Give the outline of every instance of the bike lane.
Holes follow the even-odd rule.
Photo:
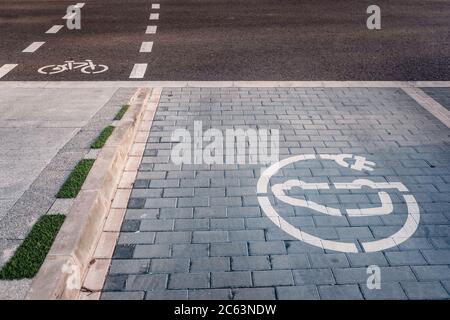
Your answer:
[[[120,75],[129,75],[134,62],[138,61],[140,57],[139,49],[144,38],[149,16],[151,3],[146,1],[128,1],[125,6],[122,1],[87,0],[83,2],[73,1],[65,1],[55,8],[48,2],[36,3],[30,13],[20,18],[23,22],[18,26],[14,23],[5,22],[6,41],[2,41],[3,46],[12,43],[3,49],[0,59],[0,63],[7,64],[18,64],[15,69],[2,78],[2,80],[32,80],[36,81],[87,80],[101,80],[118,79]],[[108,71],[95,74],[83,73],[78,69],[52,74],[44,74],[37,72],[40,68],[53,65],[64,65],[66,61],[85,62],[91,59],[95,65],[107,65]],[[80,30],[69,30],[66,26],[66,20],[62,18],[66,13],[67,7],[79,3],[85,3],[80,6],[81,17]],[[39,48],[32,47],[32,52],[22,52],[25,48],[36,43],[44,42]],[[55,33],[45,33],[56,24],[64,26]],[[32,28],[22,28],[21,25],[29,20],[33,21]],[[33,15],[41,10],[46,14],[38,18]]]
[[[135,146],[144,153],[128,198],[116,195],[116,210],[123,212],[124,218],[103,289],[102,299],[414,299],[449,299],[450,261],[449,239],[450,175],[449,129],[399,88],[343,88],[166,88],[162,92],[146,144],[141,141]],[[275,168],[259,164],[176,164],[172,153],[178,144],[170,140],[175,129],[186,129],[195,137],[195,121],[202,121],[203,131],[212,127],[223,133],[227,129],[279,130],[279,164]]]

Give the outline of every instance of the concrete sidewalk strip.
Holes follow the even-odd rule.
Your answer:
[[[119,183],[120,173],[125,166],[126,159],[143,114],[143,110],[150,94],[150,89],[139,89],[131,100],[129,110],[119,123],[103,148],[93,166],[64,223],[39,272],[33,281],[31,289],[26,299],[35,299],[76,298],[79,293],[79,285],[74,285],[70,275],[75,272],[81,277],[77,281],[84,279],[93,253],[101,254],[106,257],[106,251],[113,235],[101,236],[98,231],[100,227],[104,225],[109,208],[116,188]],[[94,251],[97,241],[101,241],[99,251]]]
[[[161,90],[153,88],[152,93],[147,102],[138,128],[134,137],[134,141],[130,148],[124,169],[117,187],[117,190],[108,213],[105,224],[102,227],[103,230],[101,234],[92,258],[93,262],[89,265],[86,276],[82,285],[82,290],[79,295],[78,299],[99,299],[105,278],[108,271],[119,234],[131,191],[138,171],[139,164],[142,158],[144,150],[138,153],[135,150],[134,146],[143,144],[140,141],[146,141],[148,136],[151,125],[158,103]]]
[[[410,84],[404,86],[358,87],[354,86],[300,87],[217,87],[213,85],[203,87],[168,87],[163,89],[152,121],[145,124],[150,133],[136,136],[134,151],[137,156],[143,155],[142,161],[131,160],[128,165],[132,172],[123,174],[124,195],[120,195],[114,211],[117,215],[104,230],[120,238],[112,255],[101,260],[111,259],[111,269],[107,272],[104,262],[101,273],[106,279],[102,289],[95,283],[96,298],[109,299],[116,297],[135,299],[186,299],[205,298],[238,299],[240,291],[248,299],[256,299],[260,296],[269,299],[412,299],[429,297],[450,298],[449,292],[438,281],[448,281],[449,262],[444,260],[449,252],[444,243],[450,229],[449,208],[450,129],[425,108]],[[170,138],[175,129],[186,129],[192,134],[195,120],[202,120],[203,128],[217,128],[221,130],[239,127],[277,129],[280,133],[280,159],[288,159],[294,156],[317,155],[303,164],[298,162],[279,171],[274,179],[281,181],[302,177],[308,183],[349,183],[360,177],[385,186],[387,182],[401,182],[417,201],[420,218],[417,228],[410,238],[396,240],[402,244],[393,243],[391,249],[365,253],[362,244],[390,238],[402,225],[407,218],[411,198],[402,199],[401,191],[389,191],[394,212],[382,217],[327,216],[301,207],[288,206],[271,198],[274,210],[292,226],[327,241],[355,243],[356,252],[326,249],[321,244],[313,245],[286,233],[262,210],[255,191],[262,165],[172,164],[171,152],[175,145]],[[345,190],[306,190],[295,193],[295,197],[342,208],[371,208],[379,205],[378,194],[369,188]],[[328,156],[342,154],[366,157],[371,170],[359,172],[322,160],[313,162],[321,154]],[[379,265],[381,274],[381,290],[372,290],[366,286],[368,278],[367,266]],[[428,105],[437,106],[427,98]]]

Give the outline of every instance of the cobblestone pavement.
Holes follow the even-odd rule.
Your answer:
[[[398,88],[177,88],[163,91],[105,284],[102,298],[161,299],[448,299],[450,290],[450,130]],[[317,158],[288,164],[270,179],[270,186],[292,179],[300,179],[306,183],[350,183],[356,179],[366,179],[381,184],[401,182],[418,203],[421,220],[412,237],[396,240],[392,247],[381,251],[364,252],[364,243],[390,237],[405,225],[410,205],[400,191],[387,190],[394,210],[391,214],[370,216],[330,215],[303,207],[290,205],[268,195],[275,211],[292,226],[324,240],[352,243],[359,252],[353,253],[332,250],[300,241],[279,228],[262,210],[257,197],[257,183],[261,173],[261,165],[176,165],[170,162],[172,132],[177,128],[187,128],[192,131],[194,120],[202,120],[204,128],[229,128],[278,129],[280,134],[280,160],[297,155],[312,154]],[[289,196],[342,210],[381,207],[378,190],[366,187],[356,189],[291,189]],[[323,154],[351,154],[364,157],[375,164],[373,171],[345,168],[332,161],[320,158]],[[368,289],[368,265],[380,266],[381,289]]]

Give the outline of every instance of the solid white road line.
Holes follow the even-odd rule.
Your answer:
[[[158,20],[159,18],[159,13],[151,13],[149,19],[152,20]]]
[[[148,64],[144,63],[139,63],[141,64],[134,64],[134,66],[130,75],[129,78],[133,79],[142,78],[144,77]]]
[[[59,31],[65,26],[61,25],[53,25],[53,26],[45,32],[48,34],[55,34]]]
[[[42,46],[45,42],[34,42],[31,44],[26,48],[21,52],[28,53],[32,53],[34,52]]]
[[[7,74],[17,66],[19,64],[6,64],[1,67],[0,68],[0,78],[1,78]]]
[[[151,8],[154,9],[160,9],[160,4],[156,3],[154,4],[152,4]]]
[[[157,26],[147,26],[146,33],[147,34],[155,34],[157,30]]]
[[[154,42],[151,41],[147,42],[142,42],[140,50],[140,52],[150,52],[152,51],[153,43]]]
[[[415,88],[409,87],[411,88],[401,88],[407,94],[426,110],[432,114],[439,120],[449,128],[450,128],[450,112],[444,107],[439,103],[419,88]]]

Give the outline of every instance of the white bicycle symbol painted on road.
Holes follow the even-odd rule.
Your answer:
[[[64,64],[58,65],[50,65],[42,67],[38,70],[39,73],[49,75],[61,73],[67,71],[71,71],[79,68],[81,72],[87,74],[95,74],[102,73],[108,70],[108,66],[100,64],[95,64],[91,59],[87,59],[82,62],[76,62],[72,60],[67,60]]]
[[[347,154],[332,155],[328,154],[310,154],[290,157],[274,164],[263,172],[257,183],[258,201],[266,216],[278,227],[290,235],[306,243],[325,249],[343,252],[358,252],[358,247],[353,243],[339,241],[325,240],[305,232],[289,223],[278,214],[267,196],[269,188],[269,180],[282,168],[295,162],[318,159],[335,161],[340,166],[358,171],[372,171],[375,164],[364,157]],[[364,252],[372,252],[384,250],[400,244],[410,238],[416,232],[420,219],[419,207],[413,195],[409,194],[409,190],[400,182],[374,182],[368,179],[356,179],[347,183],[333,183],[334,188],[352,190],[368,187],[372,189],[381,190],[395,189],[402,194],[408,210],[406,221],[399,231],[388,237],[378,240],[362,242]],[[289,196],[285,192],[295,187],[305,190],[321,190],[330,189],[330,183],[308,183],[298,179],[292,179],[282,183],[273,185],[271,189],[274,196],[284,203],[309,209],[332,216],[343,216],[341,209]],[[376,208],[346,209],[346,214],[350,217],[365,217],[391,214],[394,210],[393,204],[388,192],[377,191],[382,205]],[[348,158],[353,164],[346,162]]]

